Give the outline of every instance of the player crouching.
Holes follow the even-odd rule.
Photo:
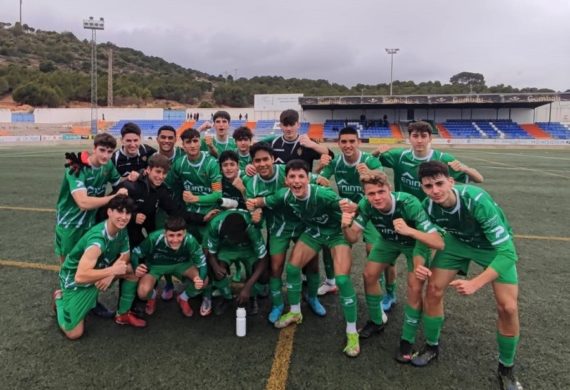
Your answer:
[[[122,325],[130,325],[136,327],[145,327],[147,322],[137,317],[129,311],[135,296],[138,278],[134,274],[130,261],[129,242],[127,232],[125,228],[130,220],[133,207],[133,200],[124,195],[118,195],[109,201],[107,213],[108,219],[90,229],[78,242],[65,259],[59,274],[61,289],[55,291],[53,295],[55,303],[58,324],[67,338],[72,340],[80,338],[84,332],[84,321],[87,314],[96,305],[99,291],[106,291],[116,278],[125,279],[121,290],[115,323]]]
[[[138,295],[141,300],[146,300],[152,298],[154,285],[164,275],[172,275],[181,280],[187,279],[188,283],[185,290],[177,296],[177,300],[183,315],[190,318],[194,313],[188,301],[189,297],[196,296],[207,284],[207,270],[206,259],[201,247],[195,238],[187,232],[185,219],[173,216],[168,218],[165,224],[165,228],[151,233],[140,245],[133,250],[133,264],[137,265],[136,276],[141,278],[138,287]]]

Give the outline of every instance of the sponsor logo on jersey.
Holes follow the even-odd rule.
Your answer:
[[[401,182],[405,185],[414,188],[419,188],[422,186],[421,185],[420,181],[413,177],[410,173],[406,172],[401,176]]]
[[[347,193],[358,193],[362,192],[362,187],[359,185],[352,185],[348,183],[345,179],[342,179],[337,182],[337,186],[340,192]]]
[[[188,181],[184,181],[183,185],[185,190],[191,191],[193,194],[197,195],[201,194],[210,193],[211,192],[211,188],[200,185],[195,185]]]
[[[316,217],[314,217],[311,219],[317,223],[321,224],[325,224],[327,223],[329,219],[329,215],[327,214],[323,214],[323,215]]]

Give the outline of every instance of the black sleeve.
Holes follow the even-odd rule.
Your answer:
[[[170,191],[165,187],[161,186],[158,191],[158,206],[162,209],[169,215],[182,215],[183,211],[178,202],[172,198]]]

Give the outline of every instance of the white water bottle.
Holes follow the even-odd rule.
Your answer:
[[[246,334],[246,312],[245,308],[241,307],[238,307],[236,311],[236,335],[239,337],[244,337]]]

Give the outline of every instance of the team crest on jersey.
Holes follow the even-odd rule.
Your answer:
[[[142,161],[146,162],[147,160],[147,156],[142,156],[141,159]]]
[[[302,155],[303,151],[302,147],[299,147],[297,150],[297,155],[300,156]]]

